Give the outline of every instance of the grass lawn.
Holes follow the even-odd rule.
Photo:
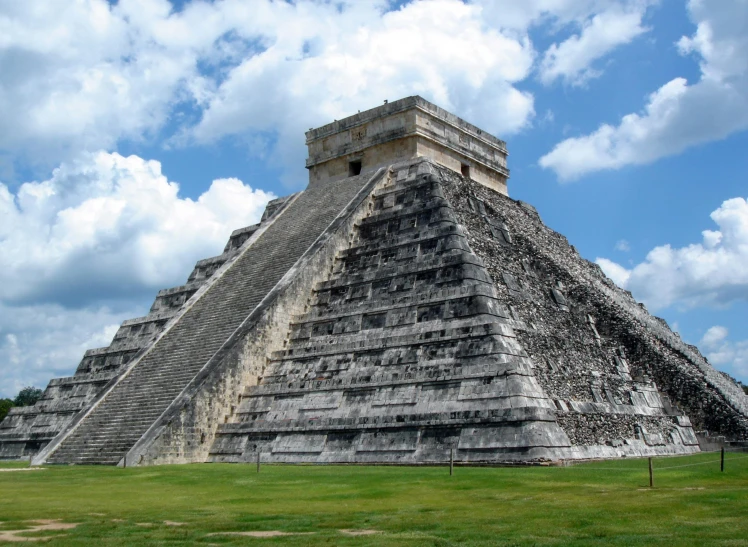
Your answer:
[[[563,468],[457,468],[451,478],[447,468],[312,466],[264,466],[258,475],[254,466],[209,464],[139,468],[55,467],[23,472],[17,464],[0,464],[0,538],[51,537],[44,545],[383,545],[409,546],[488,545],[748,545],[748,454],[729,453],[724,474],[719,471],[718,453],[655,460],[655,489],[648,488],[647,460],[628,460],[593,463]],[[290,533],[265,538],[225,533],[261,531]],[[8,531],[36,527],[36,531],[11,535]],[[56,529],[76,522],[75,528]]]

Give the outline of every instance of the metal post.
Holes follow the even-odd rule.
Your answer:
[[[649,460],[649,484],[650,488],[653,487],[653,464],[651,456],[648,460]]]
[[[257,473],[261,472],[260,471],[261,459],[261,454],[258,450],[257,455]]]
[[[449,472],[451,477],[453,475],[454,457],[454,448],[451,448],[450,451],[450,470]]]
[[[724,446],[721,449],[721,464],[720,468],[721,472],[725,472],[724,471],[725,451]]]

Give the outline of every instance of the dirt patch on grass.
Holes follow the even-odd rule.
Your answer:
[[[43,526],[48,530],[65,530],[75,528],[79,523],[71,524],[73,523],[63,523],[59,520],[47,519],[36,519],[36,520],[27,521],[29,522],[36,523],[37,526]]]
[[[382,532],[378,530],[368,529],[341,529],[338,531],[342,534],[349,536],[359,536],[370,535],[380,533]]]
[[[69,530],[78,526],[78,523],[63,523],[58,520],[43,519],[28,521],[34,524],[28,528],[20,530],[10,530],[0,531],[0,541],[13,542],[28,542],[45,541],[53,538],[62,537],[61,534],[56,535],[35,537],[26,535],[28,534],[47,531],[54,531]]]
[[[226,535],[250,537],[263,538],[268,538],[285,536],[304,535],[313,535],[314,532],[297,533],[272,530],[274,531],[245,531],[223,532],[219,532],[208,534],[208,536]]]
[[[187,525],[183,522],[170,521],[166,520],[167,521],[163,521],[163,524],[167,526],[175,526],[175,527]]]
[[[34,468],[4,468],[0,469],[0,472],[13,472],[32,471],[38,471],[46,469],[44,468],[32,467]]]

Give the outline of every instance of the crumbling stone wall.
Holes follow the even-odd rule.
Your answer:
[[[661,319],[653,317],[626,292],[615,286],[596,265],[581,258],[564,237],[545,226],[532,206],[487,191],[479,185],[444,170],[450,200],[456,203],[471,245],[483,259],[500,292],[518,317],[531,327],[518,331],[518,337],[534,361],[536,377],[547,394],[558,402],[560,424],[574,442],[607,442],[642,434],[636,432],[637,424],[665,438],[679,422],[674,417],[687,415],[695,427],[734,438],[744,438],[748,435],[747,400],[731,382],[712,368],[694,347],[685,345]],[[644,401],[642,394],[665,414],[661,418],[633,419],[620,413],[604,414],[600,405],[636,405],[636,401]],[[569,401],[591,405],[581,413],[570,415]],[[495,227],[484,219],[492,217]],[[659,404],[652,393],[659,393]]]

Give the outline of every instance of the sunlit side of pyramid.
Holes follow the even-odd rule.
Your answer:
[[[159,291],[147,316],[126,320],[120,327],[108,347],[91,349],[86,351],[73,376],[52,379],[45,390],[42,399],[34,406],[12,408],[6,419],[0,423],[0,459],[21,459],[33,456],[61,431],[78,413],[89,405],[111,380],[116,379],[138,353],[149,345],[163,330],[167,323],[201,286],[219,267],[236,257],[242,244],[287,201],[288,197],[270,201],[260,224],[234,230],[221,255],[198,261],[184,285]]]
[[[606,277],[597,266],[581,258],[565,239],[545,226],[532,206],[507,197],[506,143],[418,97],[405,98],[308,132],[310,184],[306,190],[271,203],[260,225],[235,231],[221,256],[199,262],[185,286],[160,292],[149,316],[125,322],[109,348],[88,351],[74,377],[53,380],[35,408],[15,410],[0,426],[0,457],[34,456],[34,463],[77,463],[133,465],[186,462],[245,462],[257,459],[280,462],[421,463],[445,461],[453,449],[458,462],[527,463],[570,459],[689,453],[700,450],[695,429],[742,440],[748,436],[748,400],[740,388]]]

